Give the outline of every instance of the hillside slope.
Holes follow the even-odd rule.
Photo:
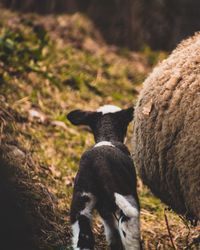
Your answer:
[[[16,141],[25,148],[37,163],[33,171],[38,182],[45,186],[57,199],[59,213],[65,221],[66,238],[62,247],[53,245],[48,249],[70,249],[69,226],[69,220],[68,215],[74,178],[77,169],[80,156],[84,150],[93,144],[93,139],[90,133],[84,128],[73,127],[66,119],[66,114],[71,110],[77,108],[95,110],[99,105],[112,103],[122,107],[126,107],[133,104],[141,87],[142,82],[150,70],[153,64],[165,57],[165,53],[154,53],[147,48],[141,53],[135,53],[124,49],[106,45],[92,23],[85,17],[79,14],[69,15],[47,16],[43,17],[31,14],[20,14],[1,9],[0,34],[0,75],[1,131],[1,141],[8,143]],[[164,214],[164,207],[139,180],[138,188],[142,207],[141,215],[142,225],[142,236],[146,249],[172,249],[166,225]],[[178,250],[189,244],[196,235],[197,230],[189,229],[175,214],[167,212],[169,223]],[[105,241],[102,241],[102,228],[97,218],[95,222],[95,231],[97,239],[97,249],[105,249]],[[10,112],[20,115],[23,119],[14,118],[11,122],[7,122],[4,116]],[[130,138],[127,143],[130,147]]]

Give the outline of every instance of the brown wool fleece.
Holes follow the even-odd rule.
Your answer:
[[[192,218],[196,218],[200,219],[200,32],[196,35],[182,42],[172,53],[169,57],[156,67],[144,83],[144,87],[139,97],[135,112],[135,122],[133,140],[133,157],[141,177],[145,184],[149,186],[153,193],[177,212]]]

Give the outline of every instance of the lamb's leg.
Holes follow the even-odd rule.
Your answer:
[[[83,249],[92,250],[94,249],[94,238],[92,230],[91,225],[92,212],[95,205],[96,200],[94,196],[90,193],[83,192],[81,193],[79,192],[74,194],[71,207],[71,214],[70,214],[72,226],[73,236],[73,248],[76,249],[85,250]]]
[[[121,250],[123,249],[122,244],[120,237],[119,230],[118,232],[117,222],[113,215],[112,214],[106,215],[107,216],[101,214],[102,219],[104,227],[105,237],[106,235],[106,241],[107,241],[109,246],[111,250]]]
[[[123,245],[126,250],[141,250],[140,232],[139,211],[137,203],[135,199],[132,195],[126,196],[125,196],[115,193],[116,203],[119,208],[120,208],[121,212],[120,211],[119,226],[119,230],[121,238]]]

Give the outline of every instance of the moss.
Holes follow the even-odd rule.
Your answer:
[[[149,64],[152,66],[154,66],[159,62],[165,59],[166,58],[167,58],[168,53],[167,53],[163,51],[162,52],[160,51],[154,51],[147,45],[145,45],[141,50],[144,55],[145,55],[147,59]]]

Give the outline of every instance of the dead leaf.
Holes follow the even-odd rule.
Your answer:
[[[36,118],[37,119],[41,122],[43,123],[48,120],[47,119],[46,115],[41,112],[34,109],[31,109],[27,112],[29,113],[29,117],[32,119]]]
[[[152,105],[153,101],[151,99],[143,108],[142,113],[145,115],[149,115],[152,109]]]
[[[61,121],[55,121],[57,120],[51,122],[52,125],[60,127],[66,130],[67,130],[67,127],[65,123]]]

